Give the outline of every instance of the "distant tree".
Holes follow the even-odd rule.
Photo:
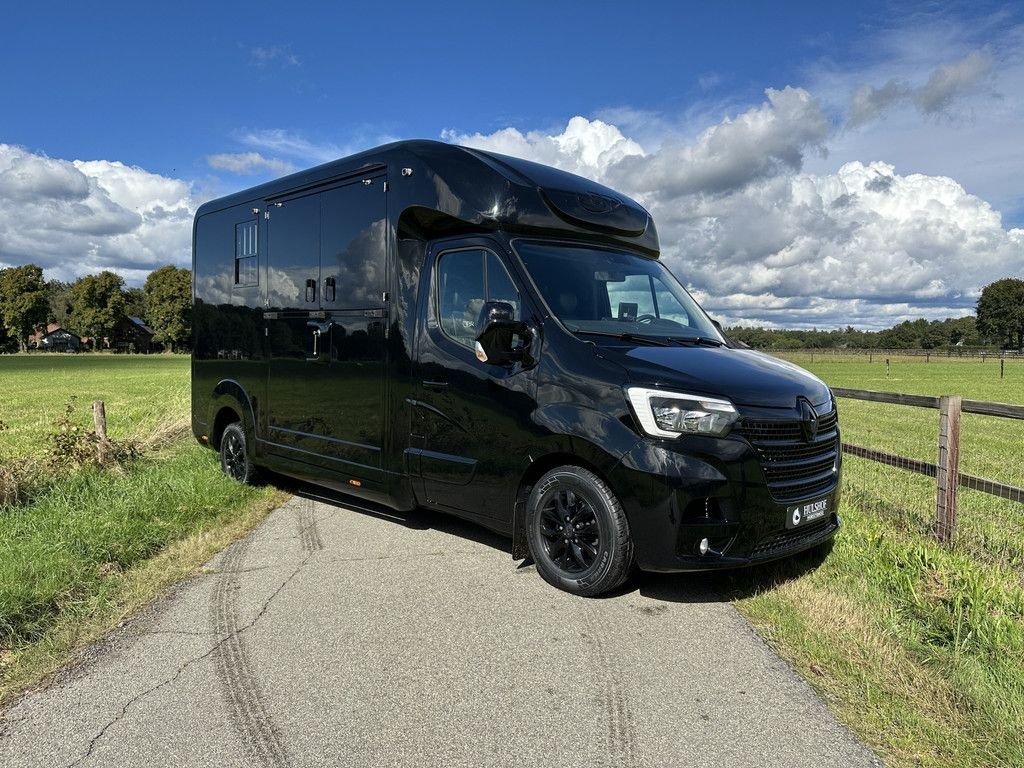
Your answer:
[[[168,265],[152,272],[147,278],[144,289],[146,304],[146,321],[155,332],[154,339],[169,346],[172,351],[189,342],[191,335],[191,270]]]
[[[938,349],[948,347],[951,343],[951,330],[947,324],[947,321],[932,321],[922,335],[921,345],[923,349]]]
[[[92,337],[93,350],[102,338],[111,336],[117,324],[125,315],[125,297],[122,289],[125,282],[120,276],[109,271],[104,271],[97,275],[89,275],[81,278],[71,286],[72,322],[77,330]]]
[[[922,318],[914,321],[905,321],[889,329],[880,332],[878,338],[878,347],[885,349],[919,349],[923,347],[924,337],[929,329],[929,322]]]
[[[996,281],[984,287],[977,304],[977,328],[980,333],[1008,347],[1024,348],[1024,280],[1009,278]]]
[[[976,320],[973,316],[963,317],[964,318],[949,319],[943,322],[948,326],[950,334],[950,343],[954,346],[959,345],[967,347],[977,347],[982,346],[983,342],[977,331]]]
[[[46,291],[49,305],[47,315],[47,321],[68,329],[70,325],[71,305],[71,284],[66,282],[54,279],[46,282]]]
[[[37,326],[45,325],[49,306],[44,280],[42,268],[33,264],[29,264],[0,270],[0,321],[10,337],[17,340],[19,347],[23,351],[27,349],[28,339]]]
[[[146,313],[145,292],[140,288],[135,287],[124,290],[125,302],[125,314],[129,316],[145,319]]]

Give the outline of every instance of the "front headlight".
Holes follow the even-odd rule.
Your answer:
[[[740,417],[736,409],[730,401],[700,396],[639,387],[626,387],[626,394],[643,429],[648,435],[673,439],[683,434],[696,434],[723,437]]]

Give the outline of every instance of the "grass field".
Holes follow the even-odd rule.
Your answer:
[[[1005,361],[1005,375],[1001,380],[999,359],[987,358],[984,362],[979,358],[945,358],[937,355],[928,362],[922,357],[873,356],[870,364],[866,355],[815,353],[802,352],[778,355],[811,371],[831,385],[851,388],[928,395],[959,395],[971,399],[1001,402],[1024,403],[1024,360],[1017,359]],[[887,375],[886,357],[890,360]]]
[[[830,556],[818,567],[801,572],[799,560],[735,577],[737,606],[784,657],[788,658],[829,701],[840,717],[896,766],[950,766],[1024,766],[1024,526],[1024,506],[961,488],[958,535],[953,547],[938,545],[930,538],[936,490],[932,479],[853,457],[845,457],[842,514],[845,525]],[[998,362],[892,359],[888,378],[884,360],[817,355],[786,356],[835,386],[933,395],[956,394],[972,399],[1024,403],[1024,362],[1006,363],[1006,378],[999,380]],[[936,458],[937,411],[839,399],[844,440],[934,462]],[[1024,422],[964,415],[962,470],[1023,486]]]
[[[46,436],[52,432],[70,398],[75,397],[75,423],[92,426],[91,402],[96,399],[105,401],[109,435],[116,439],[144,437],[162,423],[189,419],[189,357],[177,355],[142,356],[90,354],[0,355],[0,420],[6,427],[0,434],[0,460],[29,455],[41,455],[47,452]]]

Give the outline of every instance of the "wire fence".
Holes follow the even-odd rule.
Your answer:
[[[837,397],[882,404],[939,410],[937,441],[933,438],[935,462],[876,448],[843,442],[844,453],[935,479],[934,535],[941,541],[949,541],[956,534],[959,488],[966,488],[1013,502],[1024,503],[1024,487],[961,471],[961,428],[962,414],[976,414],[985,418],[984,437],[996,445],[989,458],[977,459],[986,469],[1004,468],[1003,455],[1020,457],[1020,442],[1013,436],[991,426],[990,419],[1024,420],[1024,406],[962,399],[958,396],[937,397],[841,388],[832,389]],[[882,420],[881,430],[890,442],[894,436],[899,440],[901,428],[907,439],[906,445],[913,446],[908,452],[917,452],[925,442],[917,429],[900,419]],[[971,435],[971,445],[978,445],[978,435]],[[860,435],[870,437],[870,430],[861,428]]]

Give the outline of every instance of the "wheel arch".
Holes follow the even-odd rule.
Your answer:
[[[256,420],[251,399],[243,387],[237,381],[225,379],[219,382],[215,388],[212,409],[213,413],[210,443],[215,450],[219,450],[224,430],[229,424],[240,421],[247,435],[255,437],[255,426]]]

